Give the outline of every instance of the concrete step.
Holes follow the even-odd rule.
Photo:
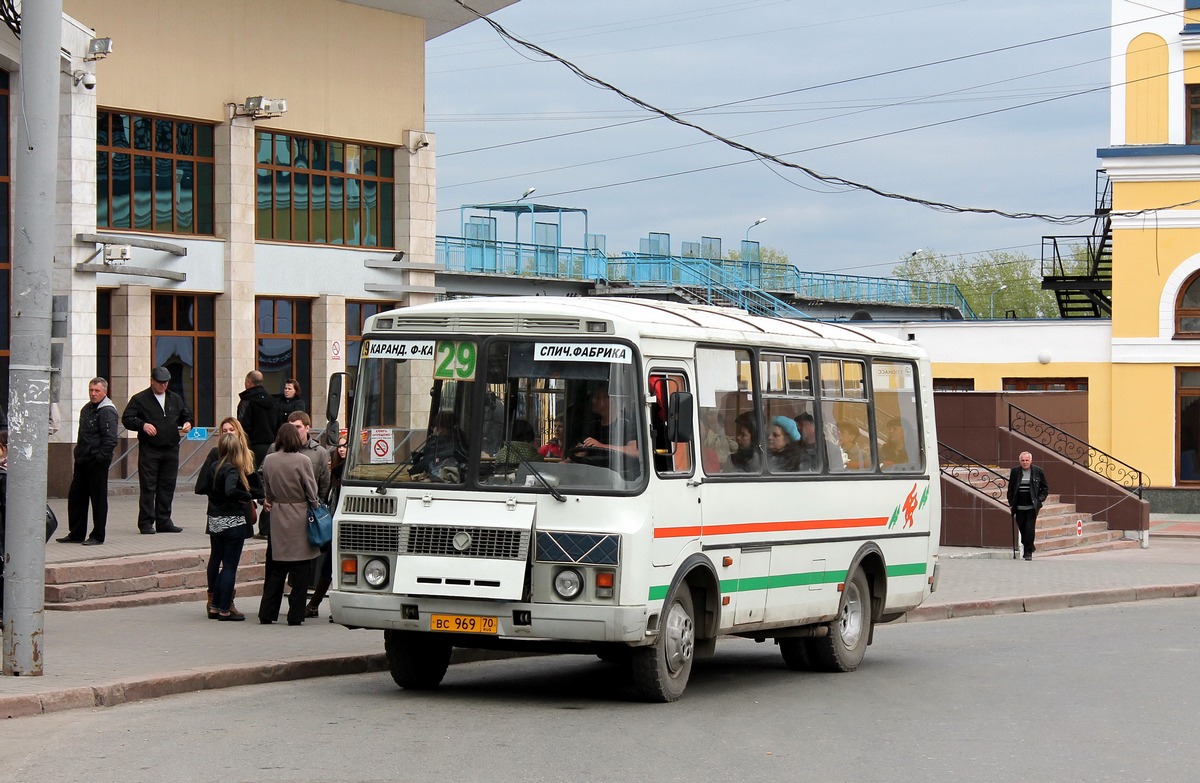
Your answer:
[[[207,586],[207,549],[136,555],[48,565],[46,569],[45,608],[49,610],[70,610],[95,609],[201,600],[205,597]],[[238,590],[246,594],[260,594],[265,568],[265,547],[248,547],[243,552],[238,571]]]
[[[1084,545],[1047,550],[1043,553],[1040,543],[1035,556],[1053,557],[1086,553],[1136,548],[1140,547],[1140,542],[1135,539],[1118,538],[1110,541],[1088,545]]]

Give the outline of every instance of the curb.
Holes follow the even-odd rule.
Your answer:
[[[27,717],[76,709],[108,707],[177,694],[311,678],[387,671],[388,665],[383,652],[345,655],[326,655],[197,668],[151,675],[143,678],[52,690],[40,693],[0,696],[0,719]],[[1200,582],[1086,591],[1025,597],[968,601],[919,607],[888,625],[982,616],[1013,614],[1146,600],[1200,596]],[[526,654],[489,650],[454,649],[451,664],[518,657]]]
[[[1049,594],[1017,598],[990,599],[921,606],[889,624],[942,620],[966,617],[1023,613],[1167,598],[1196,597],[1200,594],[1200,583],[1184,583],[1182,584],[1111,588],[1069,593]]]

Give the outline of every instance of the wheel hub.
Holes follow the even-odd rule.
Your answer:
[[[691,659],[694,651],[694,625],[688,614],[678,603],[672,605],[665,624],[663,642],[666,666],[673,675],[681,670]]]

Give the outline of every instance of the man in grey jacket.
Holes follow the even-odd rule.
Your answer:
[[[86,545],[99,545],[104,543],[108,508],[108,476],[113,454],[118,438],[118,415],[116,406],[107,396],[108,384],[105,378],[95,377],[88,384],[89,401],[80,411],[78,434],[74,452],[74,472],[68,495],[69,534],[56,540],[61,543],[80,543]],[[89,501],[92,509],[93,523],[91,535],[86,537]]]

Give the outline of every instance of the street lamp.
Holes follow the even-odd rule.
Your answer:
[[[767,221],[767,217],[760,217],[752,224],[747,228],[745,237],[745,241],[749,241],[749,234],[750,230],[759,225]]]
[[[996,294],[997,294],[1007,289],[1007,284],[1002,284],[999,288],[993,291],[990,296],[990,318],[994,320],[994,303]]]
[[[526,189],[524,193],[517,200],[518,203],[531,195],[536,191],[536,187],[531,187]]]

